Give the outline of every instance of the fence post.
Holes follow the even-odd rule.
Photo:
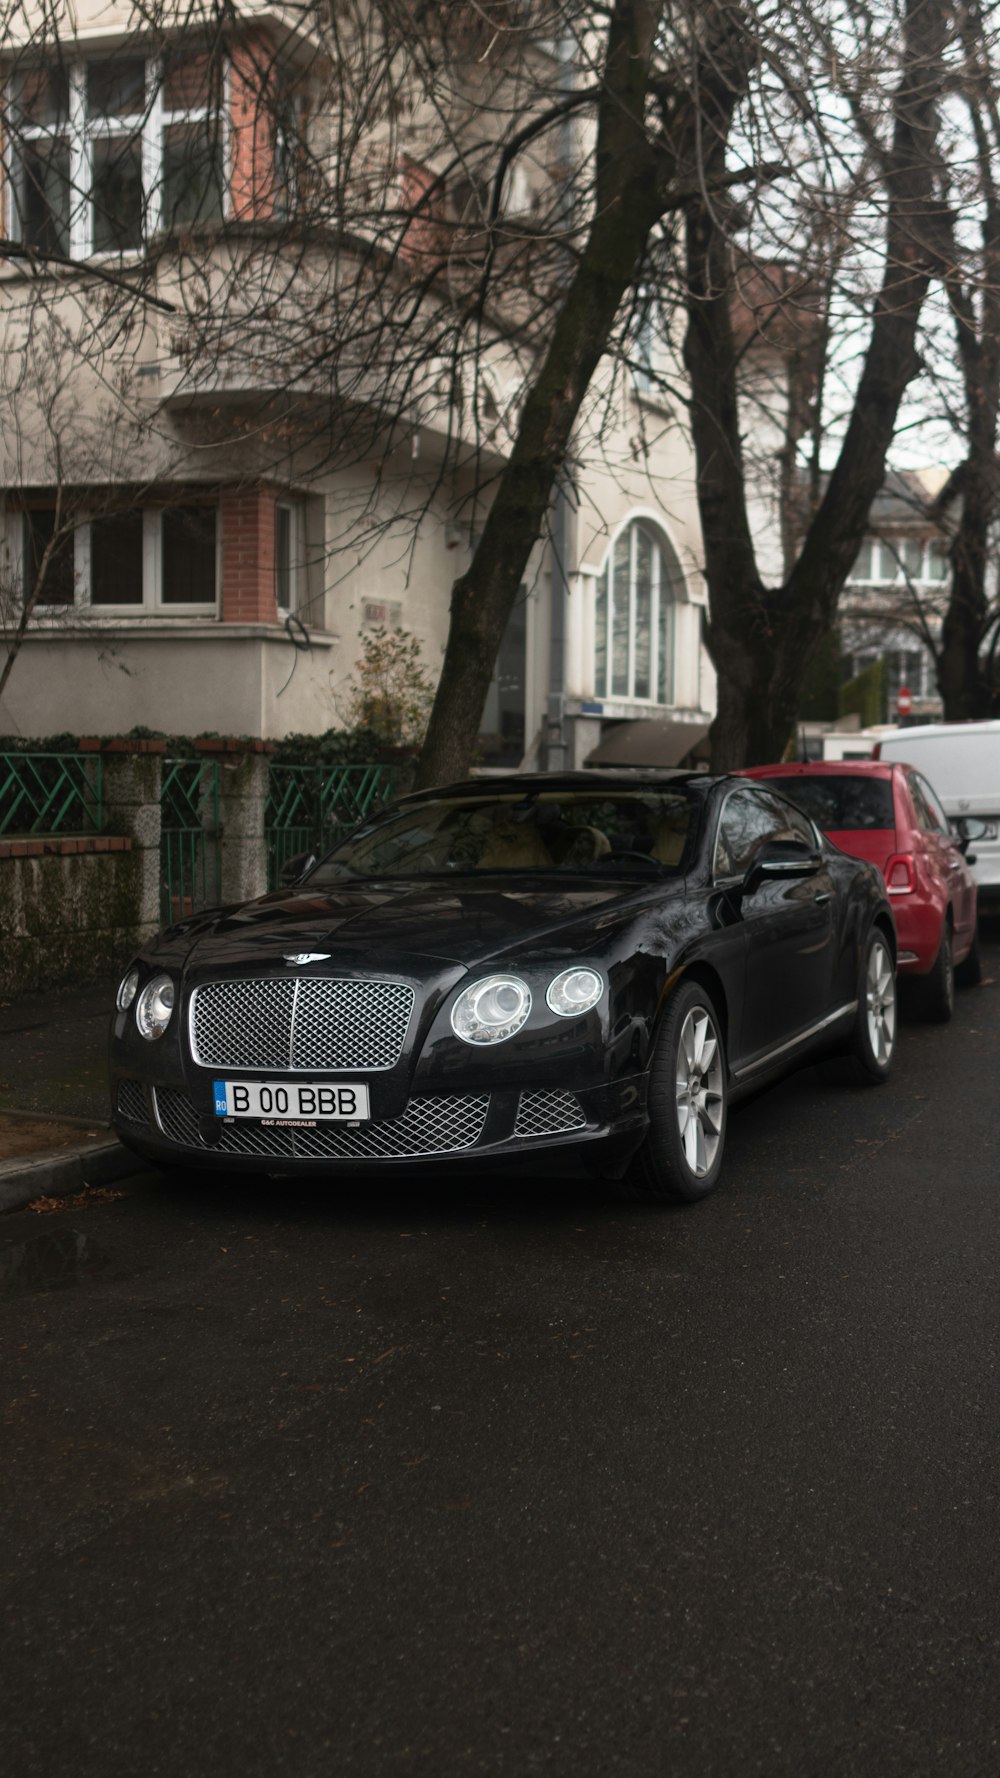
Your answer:
[[[132,744],[142,749],[137,752],[124,752],[119,744],[102,749],[103,760],[105,821],[109,831],[131,837],[133,854],[138,856],[139,907],[137,911],[143,939],[156,931],[160,924],[160,898],[161,776],[165,742],[148,741]]]
[[[239,740],[213,747],[208,743],[199,743],[200,750],[219,759],[219,810],[221,833],[221,860],[220,893],[223,905],[244,902],[265,892],[267,885],[265,811],[268,794],[268,767],[272,745],[266,742]]]

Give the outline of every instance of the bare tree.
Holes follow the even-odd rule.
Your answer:
[[[862,129],[869,177],[877,180],[884,214],[881,272],[876,279],[861,364],[837,459],[780,585],[764,585],[748,521],[731,300],[734,250],[732,220],[704,198],[690,207],[687,236],[688,324],[686,359],[692,385],[692,426],[698,459],[699,493],[711,611],[708,644],[719,673],[718,711],[712,731],[713,764],[722,768],[779,757],[793,728],[804,670],[835,618],[839,596],[862,540],[872,499],[881,484],[903,394],[919,369],[916,341],[920,313],[937,264],[941,202],[938,119],[946,40],[946,9],[935,0],[906,0],[895,28],[881,42],[870,17],[860,16],[862,50],[838,69],[836,79]],[[725,94],[708,168],[723,167],[738,127],[740,94]],[[851,141],[833,106],[819,146],[826,161]],[[894,84],[872,78],[873,57],[879,50]],[[812,91],[804,99],[811,127],[819,109]],[[832,61],[836,42],[820,33]]]
[[[88,623],[87,603],[78,607],[74,542],[81,525],[113,524],[140,508],[149,472],[149,451],[144,418],[135,411],[119,364],[116,381],[98,402],[81,403],[81,358],[86,362],[90,343],[81,355],[80,341],[36,299],[22,309],[17,327],[8,326],[0,369],[1,471],[5,487],[7,532],[0,549],[0,691],[2,698],[32,624],[41,621],[49,628]]]
[[[967,152],[949,158],[947,211],[941,278],[953,319],[961,395],[951,418],[963,442],[962,458],[938,496],[935,515],[953,519],[950,594],[936,650],[939,685],[947,720],[959,720],[993,715],[1000,695],[992,667],[1000,626],[995,587],[989,584],[1000,506],[1000,466],[996,460],[1000,416],[1000,193],[995,172],[1000,158],[1000,112],[998,92],[1000,37],[975,0],[957,7],[957,30],[961,54],[961,75],[952,103],[959,113],[951,135]],[[992,650],[984,659],[983,648],[993,638]]]
[[[917,368],[916,321],[941,252],[938,123],[948,0],[881,0],[872,8],[813,0],[790,11],[766,0],[612,0],[607,8],[558,0],[529,11],[507,0],[308,0],[281,36],[215,0],[135,0],[144,72],[127,46],[108,75],[73,72],[71,37],[57,14],[2,0],[15,65],[3,122],[17,210],[21,274],[73,295],[89,319],[79,349],[92,371],[118,350],[155,367],[158,402],[147,401],[151,435],[166,452],[194,454],[200,474],[313,477],[364,464],[367,477],[346,478],[340,544],[394,531],[405,543],[435,500],[479,536],[470,564],[452,588],[450,634],[420,775],[427,784],[466,769],[500,641],[587,408],[612,407],[620,370],[634,364],[643,291],[655,283],[666,318],[687,308],[686,364],[711,610],[708,642],[720,676],[715,761],[723,765],[771,755],[793,722],[800,672],[830,624],[886,460],[902,395]],[[799,290],[811,340],[851,307],[854,345],[867,333],[838,460],[779,585],[765,586],[749,531],[738,385],[748,340],[734,335],[733,288],[738,268],[793,259],[805,238],[811,254],[782,303]],[[829,409],[829,377],[784,430],[782,473],[788,482],[819,395]],[[98,249],[123,254],[97,292]]]

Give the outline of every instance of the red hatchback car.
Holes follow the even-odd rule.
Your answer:
[[[780,782],[783,793],[800,806],[831,841],[846,853],[878,865],[884,877],[897,923],[899,977],[917,977],[925,1015],[944,1022],[953,1014],[955,980],[972,985],[982,979],[977,932],[977,882],[934,790],[920,774],[908,764],[866,761],[769,765],[745,769],[740,775]]]

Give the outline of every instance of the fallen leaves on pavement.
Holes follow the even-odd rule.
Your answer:
[[[129,1193],[107,1187],[87,1186],[79,1193],[67,1196],[43,1196],[30,1201],[26,1207],[30,1211],[39,1214],[49,1214],[69,1210],[86,1208],[101,1203],[106,1203],[126,1198]]]

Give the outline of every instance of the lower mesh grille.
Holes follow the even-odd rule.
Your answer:
[[[149,1116],[144,1093],[139,1081],[127,1079],[119,1081],[117,1096],[117,1114],[124,1120],[141,1125],[149,1125]]]
[[[160,1087],[153,1092],[157,1119],[164,1136],[185,1146],[222,1153],[281,1158],[380,1159],[405,1158],[459,1151],[473,1146],[480,1138],[489,1106],[489,1096],[411,1098],[401,1118],[351,1127],[344,1124],[319,1125],[311,1129],[285,1126],[262,1127],[251,1122],[221,1124],[221,1139],[216,1145],[202,1142],[198,1114],[185,1093]]]
[[[586,1124],[586,1116],[578,1099],[572,1093],[561,1091],[521,1092],[514,1132],[515,1138],[559,1133],[582,1127]]]

